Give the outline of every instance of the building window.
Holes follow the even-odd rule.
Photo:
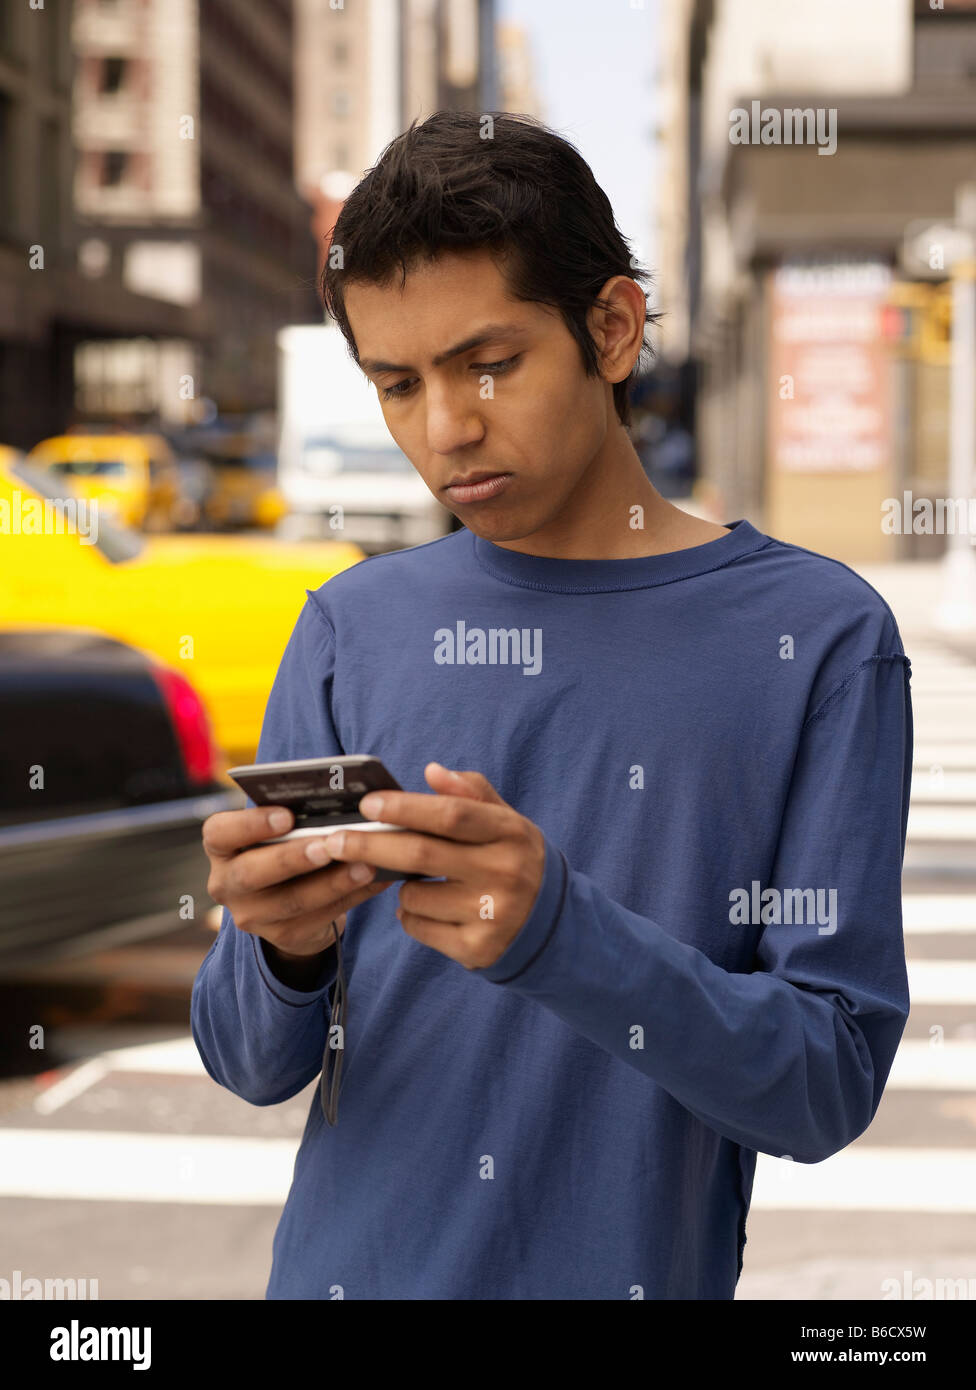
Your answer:
[[[128,171],[129,155],[127,151],[105,151],[103,155],[100,185],[104,187],[118,186],[123,182]]]
[[[345,65],[348,60],[348,43],[344,40],[339,40],[334,43],[333,50],[333,55],[335,63],[340,66]]]
[[[103,60],[101,72],[100,93],[108,95],[118,93],[123,86],[127,67],[126,59],[122,57],[108,57]]]
[[[333,113],[339,117],[344,117],[349,115],[350,109],[350,99],[349,92],[344,89],[339,89],[334,92],[333,97]]]

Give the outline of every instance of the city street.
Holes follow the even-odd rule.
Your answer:
[[[423,0],[230,0],[174,6],[162,0],[23,2],[0,10],[0,1213],[0,1296],[114,1300],[265,1300],[277,1226],[308,1134],[272,1294],[360,1298],[733,1298],[728,1258],[744,1225],[735,1140],[785,1153],[758,1155],[735,1302],[784,1301],[783,1325],[840,1302],[976,1299],[976,0]],[[456,832],[477,848],[424,850],[493,926],[445,938],[423,916],[461,915],[411,883],[402,929],[448,955],[366,929],[350,953],[352,1052],[382,1060],[349,1132],[322,1127],[317,1078],[285,1103],[253,1106],[212,1079],[190,1033],[193,988],[229,895],[238,921],[301,950],[306,920],[277,935],[267,923],[302,894],[262,886],[260,855],[213,879],[200,828],[212,815],[271,797],[292,807],[299,835],[332,831],[390,761],[384,787],[452,784],[428,762],[465,755],[521,815],[479,809]],[[305,1074],[293,1012],[245,972],[200,992],[213,1067],[251,1097],[278,1097]],[[897,926],[899,832],[907,821],[901,912],[911,1008],[874,1120],[853,1143],[813,1165],[865,1121],[905,1009]],[[905,667],[877,604],[834,560],[863,576],[891,606],[910,662],[914,739],[911,808],[904,807]],[[501,1142],[518,1158],[498,1172],[495,1208],[471,1196],[465,1153],[492,1179]],[[830,942],[774,934],[813,917]],[[539,845],[524,817],[552,834],[538,890]],[[859,1115],[841,1078],[861,1063]],[[468,987],[465,964],[502,990]]]
[[[37,1065],[37,1072],[0,1080],[0,1213],[8,1268],[28,1277],[97,1278],[100,1299],[262,1299],[269,1271],[272,1238],[315,1085],[280,1106],[254,1108],[214,1084],[202,1067],[186,1023],[192,977],[213,936],[202,923],[175,937],[103,953],[4,993],[10,1057]],[[905,877],[905,930],[913,1008],[879,1113],[869,1130],[847,1150],[820,1165],[799,1165],[760,1154],[739,1299],[880,1299],[894,1288],[924,1290],[915,1280],[967,1280],[967,1297],[976,1294],[976,759],[976,664],[935,634],[930,620],[939,582],[936,565],[869,573],[896,611],[913,665],[915,772]],[[27,1053],[23,1041],[31,1024],[49,1020],[44,1053]]]

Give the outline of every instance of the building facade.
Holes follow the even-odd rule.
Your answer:
[[[934,497],[945,493],[948,478],[949,358],[945,310],[953,266],[939,257],[937,226],[959,231],[976,171],[976,5],[960,0],[935,8],[919,0],[868,0],[856,7],[834,0],[813,6],[794,0],[680,0],[670,15],[666,56],[677,68],[665,123],[666,155],[675,193],[660,228],[662,288],[675,301],[667,353],[695,361],[699,376],[698,439],[701,467],[724,518],[750,515],[781,538],[857,562],[939,552],[939,540],[908,536],[895,545],[881,527],[885,500],[909,490]],[[924,266],[908,249],[927,234],[933,246]]]

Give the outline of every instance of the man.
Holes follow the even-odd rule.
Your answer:
[[[606,198],[575,149],[530,119],[441,112],[397,138],[349,197],[335,226],[325,299],[380,398],[392,437],[465,528],[426,545],[369,558],[309,594],[272,687],[258,760],[374,754],[406,788],[360,810],[407,829],[264,846],[291,818],[254,807],[212,817],[203,829],[223,925],[193,987],[192,1032],[211,1077],[255,1105],[279,1104],[310,1084],[322,1069],[337,963],[331,921],[339,919],[349,994],[341,1100],[334,1128],[314,1098],[274,1245],[269,1299],[731,1299],[739,1275],[757,1150],[797,1163],[818,1163],[858,1138],[874,1116],[909,1010],[899,896],[911,763],[909,668],[892,615],[877,593],[843,565],[765,536],[743,519],[722,527],[690,516],[654,492],[627,434],[626,387],[644,346],[646,302]],[[375,866],[429,876],[398,885],[366,881]]]

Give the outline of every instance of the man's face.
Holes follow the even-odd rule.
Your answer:
[[[572,508],[573,494],[593,463],[610,427],[618,424],[608,382],[585,374],[579,348],[556,309],[511,299],[502,273],[487,251],[445,254],[408,272],[402,290],[398,276],[389,286],[351,282],[345,293],[346,310],[364,370],[374,383],[391,436],[423,478],[431,492],[473,532],[495,542],[529,537]],[[447,490],[453,479],[497,478],[507,474],[503,484],[489,483],[480,496]],[[434,359],[494,326],[483,341],[435,364]]]

